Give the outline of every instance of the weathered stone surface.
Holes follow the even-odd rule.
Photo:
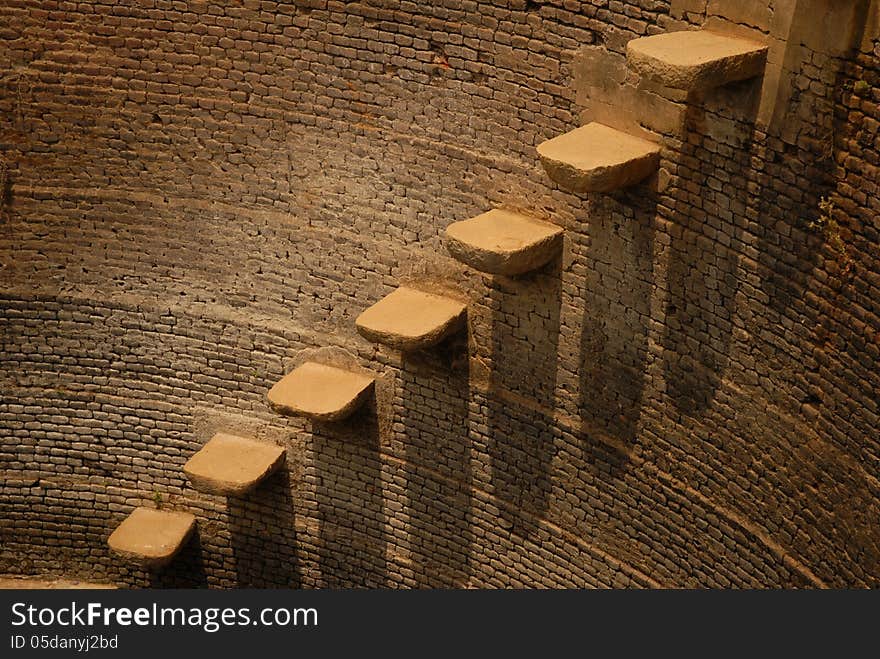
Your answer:
[[[475,217],[452,224],[446,228],[447,247],[455,258],[483,272],[506,275],[518,275],[539,268],[557,256],[561,250],[563,230],[556,225],[506,210],[494,209]]]
[[[195,527],[195,517],[188,513],[172,511],[162,511],[154,509],[138,507],[113,531],[108,540],[108,545],[115,552],[133,561],[146,568],[156,569],[168,564],[180,551],[192,533]]]
[[[629,69],[625,53],[611,51],[603,46],[584,46],[578,50],[572,62],[573,84],[576,94],[576,104],[583,108],[579,113],[579,125],[595,122],[652,141],[659,135],[680,136],[683,132],[688,92],[677,90],[640,77]]]
[[[467,307],[463,302],[435,294],[428,293],[405,287],[400,287],[361,314],[356,321],[358,331],[368,339],[403,350],[414,350],[427,348],[435,345],[464,326]]]
[[[318,420],[329,421],[341,420],[349,416],[366,400],[373,388],[374,379],[368,376],[332,366],[311,362],[306,362],[290,373],[272,387],[268,394],[269,404],[277,411],[283,414],[298,415]]]
[[[707,24],[713,21],[724,21],[730,26],[735,26],[740,29],[749,29],[762,32],[770,31],[772,21],[775,14],[787,11],[787,6],[793,6],[798,0],[774,0],[770,2],[766,0],[709,0],[705,5],[706,23],[704,23],[703,28],[713,29]],[[802,12],[807,16],[812,12]],[[718,30],[727,34],[728,30]]]
[[[208,493],[234,496],[243,494],[254,488],[283,464],[285,453],[283,448],[273,444],[222,433],[218,433],[184,465],[184,471],[195,489]]]
[[[542,163],[550,178],[564,188],[574,192],[608,192],[634,184],[646,178],[658,168],[660,149],[659,145],[598,123],[594,122],[540,144],[538,150]]]
[[[627,56],[629,65],[644,76],[658,81],[668,86],[691,91],[710,88],[762,75],[765,66],[768,48],[763,44],[746,39],[728,36],[704,30],[672,32],[633,40],[627,44]]]
[[[670,9],[670,15],[674,18],[683,18],[687,13],[704,14],[706,10],[708,0],[671,0]]]

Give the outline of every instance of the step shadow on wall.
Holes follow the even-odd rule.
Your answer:
[[[490,390],[487,396],[488,447],[491,469],[491,492],[514,508],[501,507],[501,524],[517,535],[528,538],[536,531],[536,519],[545,517],[548,509],[552,482],[551,463],[555,453],[553,411],[555,407],[561,299],[561,259],[557,259],[541,270],[518,279],[494,278],[489,287],[489,300],[492,311],[492,366],[490,374]]]
[[[371,399],[356,413],[343,422],[327,423],[313,422],[306,473],[312,472],[315,479],[319,530],[317,557],[320,576],[319,588],[378,588],[386,585],[386,553],[387,545],[378,421],[375,404]]]
[[[650,324],[650,306],[653,284],[654,221],[657,210],[657,195],[644,184],[592,200],[587,226],[586,247],[580,242],[572,248],[585,253],[587,274],[584,288],[580,348],[580,408],[585,440],[590,441],[591,432],[598,431],[629,445],[634,440],[643,402],[648,354],[648,332]],[[626,461],[614,460],[612,471],[623,469]]]
[[[873,268],[869,249],[875,218],[870,211],[871,193],[852,181],[871,177],[871,162],[861,168],[857,161],[860,148],[868,159],[877,135],[858,120],[859,108],[870,118],[874,107],[869,62],[876,63],[877,22],[880,18],[880,3],[863,0],[836,3],[814,0],[801,3],[786,48],[783,78],[792,90],[779,111],[784,120],[768,129],[770,145],[761,169],[754,173],[758,274],[767,302],[758,321],[768,329],[756,338],[766,357],[763,366],[777,377],[763,386],[781,407],[796,410],[795,418],[807,421],[788,456],[791,464],[779,501],[809,497],[796,515],[786,518],[789,533],[799,517],[809,519],[808,539],[797,544],[799,552],[814,559],[816,574],[834,587],[880,584],[880,542],[877,531],[877,501],[863,477],[872,471],[860,469],[877,455],[876,425],[864,411],[877,397],[869,382],[852,386],[859,378],[850,371],[871,372],[871,358],[864,348],[875,334],[860,321],[871,302],[863,273]],[[840,223],[836,228],[823,223],[830,217]],[[778,181],[796,180],[798,185],[781,186]],[[865,206],[853,201],[867,192]],[[837,206],[830,214],[822,198]],[[868,83],[866,90],[857,91],[858,82]],[[843,397],[835,393],[839,386],[847,392]],[[815,20],[820,11],[826,12],[823,21]]]
[[[204,555],[205,549],[202,545],[197,529],[191,538],[169,565],[159,570],[147,572],[134,571],[131,577],[125,577],[122,582],[132,584],[132,587],[146,586],[151,588],[168,589],[183,589],[208,588],[208,583]]]
[[[238,588],[300,588],[297,552],[297,537],[295,525],[295,513],[291,491],[290,477],[287,468],[283,467],[254,490],[241,497],[228,497],[228,522]]]
[[[471,446],[468,429],[468,407],[470,395],[466,339],[462,334],[451,338],[432,350],[406,356],[399,376],[402,405],[399,421],[403,424],[405,464],[403,468],[406,490],[404,508],[407,520],[406,541],[415,586],[423,588],[451,588],[467,586],[471,577],[472,543],[471,515],[472,497]]]
[[[767,152],[761,170],[753,171],[754,206],[757,219],[759,263],[762,289],[769,299],[768,307],[779,316],[787,315],[791,306],[801,299],[818,264],[825,238],[820,230],[810,230],[809,225],[823,214],[820,203],[823,197],[831,199],[836,189],[839,157],[847,150],[846,140],[853,128],[844,105],[852,72],[858,61],[859,47],[876,27],[880,9],[877,0],[854,0],[834,5],[821,24],[815,18],[832,6],[829,0],[810,0],[799,5],[783,56],[782,81],[779,86],[779,110],[768,130],[771,140],[779,139],[783,152]],[[780,181],[807,180],[810,185],[779,186]],[[817,60],[823,63],[821,70],[815,65]]]
[[[676,157],[680,182],[674,211],[668,260],[665,324],[662,340],[664,373],[667,395],[679,413],[688,416],[699,415],[711,405],[727,368],[736,311],[736,297],[740,286],[739,259],[743,252],[742,235],[750,193],[748,184],[755,117],[758,109],[760,82],[752,80],[716,89],[690,101],[686,110],[684,144]]]

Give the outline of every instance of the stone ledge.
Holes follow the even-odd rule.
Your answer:
[[[558,256],[561,250],[563,230],[558,226],[516,213],[499,209],[494,209],[475,217],[449,225],[446,230],[447,248],[456,259],[482,272],[512,276],[522,274],[539,268]]]
[[[642,76],[653,79],[669,87],[690,91],[703,90],[762,75],[765,67],[768,48],[761,43],[704,30],[673,32],[635,39],[627,44],[627,63]]]
[[[108,545],[113,551],[145,568],[156,569],[168,564],[180,551],[194,531],[196,521],[192,514],[182,512],[168,511],[139,507],[134,510],[113,532],[108,539]]]
[[[268,394],[269,405],[279,413],[302,416],[321,421],[337,421],[348,417],[362,405],[372,390],[374,383],[373,378],[336,367],[310,362],[306,362],[287,375],[272,387]]]
[[[594,122],[540,144],[537,149],[543,165],[551,179],[565,189],[576,193],[597,192],[609,192],[635,184],[650,176],[659,166],[660,148],[657,144],[598,123]]]
[[[402,286],[363,312],[356,320],[357,330],[367,339],[402,350],[417,350],[433,346],[465,326],[467,306],[462,302],[439,295],[424,292]]]
[[[79,590],[116,589],[117,585],[72,579],[58,578],[49,576],[41,577],[11,575],[7,576],[0,576],[0,590]]]
[[[220,433],[215,435],[205,446],[188,460],[183,469],[195,489],[208,493],[231,496],[239,496],[251,490],[280,467],[284,463],[285,450],[281,447],[268,443]]]

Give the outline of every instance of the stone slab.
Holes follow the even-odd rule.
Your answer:
[[[526,273],[541,267],[558,256],[561,250],[563,230],[555,225],[506,210],[494,209],[475,217],[452,224],[446,228],[447,248],[455,258],[482,272],[512,276]]]
[[[272,387],[268,394],[268,399],[272,408],[283,414],[304,416],[315,420],[326,421],[337,421],[348,417],[358,409],[370,394],[374,385],[374,378],[339,368],[313,362],[306,362],[287,375]]]
[[[70,579],[50,577],[12,576],[0,576],[0,590],[79,590],[116,589],[116,585],[85,581],[77,579]]]
[[[282,447],[269,443],[222,433],[218,433],[199,451],[191,457],[184,466],[184,471],[195,489],[208,493],[231,496],[239,496],[251,490],[280,467],[284,461],[285,451]]]
[[[659,82],[667,86],[690,91],[703,90],[763,75],[768,49],[766,45],[747,39],[729,36],[706,30],[672,32],[636,39],[627,43],[627,54],[628,64],[641,75]]]
[[[357,330],[366,338],[405,351],[431,347],[464,327],[467,307],[463,302],[439,295],[424,292],[407,287],[400,287],[361,314],[356,321]]]
[[[113,531],[108,540],[108,545],[114,552],[147,568],[156,569],[168,564],[179,552],[194,531],[196,519],[192,514],[173,511],[162,511],[154,509],[138,507]]]
[[[609,192],[635,184],[650,176],[659,167],[660,145],[596,122],[593,122],[538,145],[538,153],[544,167],[551,179],[564,188],[576,193],[597,192]]]

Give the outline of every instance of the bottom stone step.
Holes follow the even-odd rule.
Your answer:
[[[113,532],[108,539],[108,545],[113,551],[145,568],[156,569],[168,564],[181,550],[194,531],[196,522],[195,517],[188,513],[172,511],[163,511],[140,507],[134,510]]]

